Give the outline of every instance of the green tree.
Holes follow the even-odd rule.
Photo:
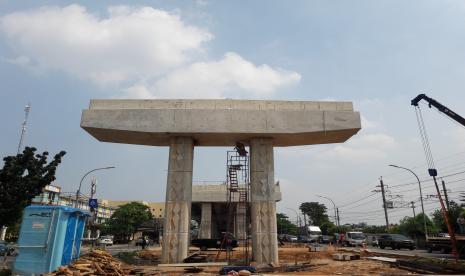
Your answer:
[[[298,232],[298,227],[290,221],[288,216],[286,214],[280,213],[278,213],[276,214],[277,218],[277,229],[279,234],[287,234],[296,235]]]
[[[337,226],[332,222],[328,220],[327,221],[323,221],[319,226],[321,230],[323,235],[331,235],[335,233],[335,230]]]
[[[449,211],[447,212],[448,216],[448,218],[453,227],[455,232],[459,231],[459,226],[457,222],[457,219],[463,212],[464,211],[462,207],[454,201],[450,201],[449,205],[450,207]],[[448,229],[441,211],[439,208],[432,213],[434,223],[438,230],[442,232],[448,232]]]
[[[386,231],[386,226],[382,225],[383,226],[372,225],[368,225],[364,227],[363,228],[363,232],[366,233],[370,233],[374,234],[381,233],[385,233]]]
[[[405,217],[399,221],[399,225],[391,230],[391,232],[403,234],[409,236],[413,238],[420,237],[425,237],[424,224],[424,218],[422,213],[412,217]],[[426,216],[426,221],[427,229],[429,234],[438,232],[434,226],[433,222]]]
[[[313,225],[319,226],[325,222],[330,221],[326,212],[327,209],[325,205],[317,202],[305,202],[301,204],[299,208],[302,212],[303,213],[307,215]]]
[[[44,187],[54,181],[57,167],[61,162],[62,157],[66,154],[62,151],[54,156],[53,160],[47,164],[48,152],[44,152],[41,154],[36,154],[36,148],[30,147],[26,147],[22,153],[15,156],[8,156],[3,159],[4,163],[3,167],[0,171],[0,225],[7,226],[11,226],[18,222],[22,215],[23,210],[26,206],[30,205],[33,198],[41,193]]]
[[[334,230],[333,234],[336,233],[345,233],[351,230],[351,226],[347,225],[342,225],[334,227],[333,232]]]
[[[105,233],[112,234],[116,236],[120,239],[124,241],[128,241],[130,237],[134,235],[140,225],[152,219],[153,219],[152,215],[150,211],[150,207],[141,203],[137,202],[130,202],[130,203],[122,205],[114,212],[109,220],[105,224],[102,229]]]

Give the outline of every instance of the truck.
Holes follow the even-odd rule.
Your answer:
[[[319,226],[308,226],[307,229],[307,235],[309,239],[309,241],[314,242],[320,242],[322,238],[322,232]]]
[[[191,241],[191,245],[200,248],[200,250],[205,251],[211,248],[221,249],[232,250],[232,248],[238,247],[238,242],[237,240],[232,233],[227,232],[223,232],[221,237],[219,238],[205,239],[192,239]]]
[[[365,242],[366,244],[366,236],[363,232],[353,231],[349,231],[351,232],[346,232],[343,243],[344,246],[362,246]]]
[[[430,253],[434,251],[440,251],[440,252],[445,254],[453,252],[452,251],[452,244],[451,239],[449,235],[443,235],[441,236],[428,236],[426,242],[426,247],[428,252]],[[465,258],[465,236],[463,235],[456,235],[457,249],[460,258]]]

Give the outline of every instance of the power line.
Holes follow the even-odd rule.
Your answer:
[[[414,184],[418,184],[418,182],[407,182],[409,183],[405,183],[393,185],[387,185],[391,188],[403,186],[414,185]],[[445,178],[465,173],[465,169],[464,171],[460,171],[455,173],[453,173],[446,175],[441,176],[439,177]],[[432,179],[422,179],[424,180],[420,180],[420,182],[430,182],[434,180]]]
[[[339,206],[339,208],[343,208],[351,205],[362,201],[375,195],[377,194],[375,193],[371,193],[370,195],[363,197],[352,202]]]

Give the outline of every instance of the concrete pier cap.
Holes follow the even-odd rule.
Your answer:
[[[100,141],[118,143],[158,146],[170,146],[170,137],[179,136],[188,136],[195,140],[195,146],[233,146],[238,142],[249,145],[249,140],[257,137],[264,138],[273,138],[273,147],[295,146],[344,142],[359,131],[361,127],[360,113],[354,112],[352,102],[298,101],[222,100],[91,100],[89,108],[82,112],[81,127]]]
[[[353,110],[352,102],[279,101],[237,100],[91,100],[89,108],[82,112],[81,127],[98,140],[106,142],[170,147],[163,241],[162,259],[164,263],[181,263],[188,253],[190,212],[192,197],[192,175],[194,146],[233,146],[239,142],[250,147],[250,167],[252,243],[253,258],[259,264],[279,263],[277,241],[273,147],[278,147],[336,143],[344,142],[361,129],[360,114]],[[207,229],[211,219],[211,209],[205,205],[203,217],[206,237],[209,233]]]

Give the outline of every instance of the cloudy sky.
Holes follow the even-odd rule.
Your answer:
[[[58,172],[56,183],[68,192],[75,191],[83,174],[92,168],[114,165],[116,169],[96,173],[99,197],[117,200],[164,201],[168,152],[165,148],[99,143],[79,127],[81,112],[93,98],[222,98],[300,100],[351,100],[363,118],[363,130],[345,144],[324,145],[275,149],[275,172],[283,193],[278,209],[296,219],[292,211],[303,201],[319,201],[326,204],[332,215],[332,204],[316,194],[332,198],[340,210],[342,222],[384,223],[380,194],[373,192],[381,175],[397,208],[389,211],[392,223],[413,212],[405,203],[415,201],[419,213],[419,196],[413,176],[407,172],[388,167],[390,163],[413,168],[423,181],[425,197],[434,193],[434,187],[428,177],[415,115],[409,101],[419,93],[425,93],[443,103],[460,114],[465,115],[465,4],[462,0],[426,1],[370,1],[175,1],[16,1],[0,0],[0,118],[1,122],[0,155],[16,154],[25,104],[32,104],[25,144],[55,153],[62,149],[68,151]],[[452,198],[458,198],[459,192],[464,190],[465,129],[425,106],[423,111],[436,164],[448,187]],[[226,148],[199,148],[195,149],[194,184],[224,181]],[[424,201],[427,213],[439,206],[434,197]],[[84,189],[89,189],[90,177],[84,184]]]

